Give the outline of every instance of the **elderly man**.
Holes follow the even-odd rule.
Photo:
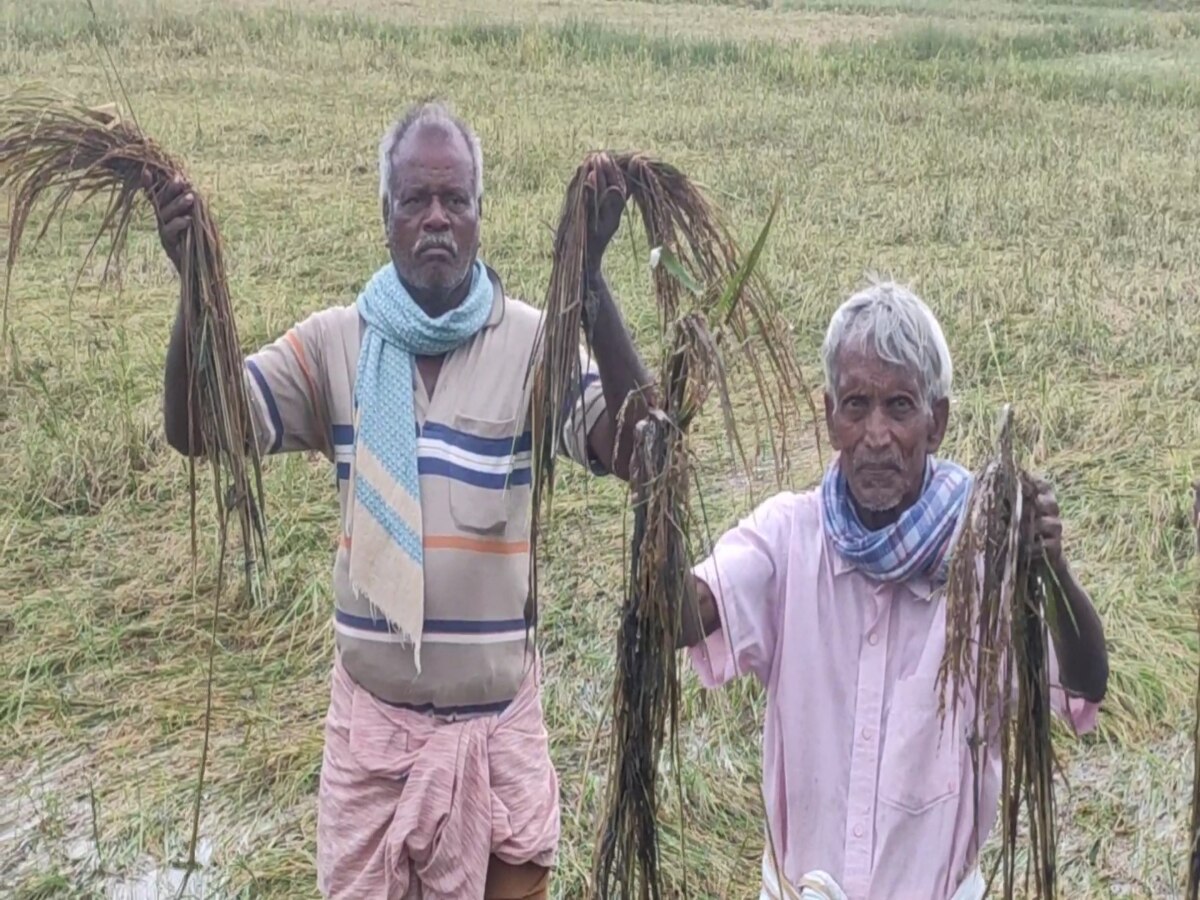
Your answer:
[[[970,756],[969,715],[942,732],[936,680],[945,638],[945,599],[936,589],[944,582],[948,552],[969,493],[970,474],[937,455],[947,428],[952,367],[942,330],[926,305],[903,287],[880,283],[850,298],[833,316],[823,346],[826,424],[837,455],[817,490],[776,495],[723,537],[695,572],[697,605],[686,618],[681,639],[706,687],[717,687],[744,673],[754,674],[768,689],[762,749],[769,840],[763,866],[763,900],[795,897],[861,900],[978,900],[984,892],[976,855],[995,817],[1000,786],[998,756],[976,785]],[[1107,682],[1107,659],[1101,622],[1063,554],[1058,506],[1051,488],[1042,482],[1036,501],[1036,540],[1065,589],[1071,609],[1055,636],[1053,704],[1079,734],[1092,728]]]
[[[479,260],[484,168],[475,132],[439,104],[415,107],[386,133],[380,145],[380,209],[391,260],[370,278],[356,303],[317,312],[244,361],[256,436],[263,453],[316,450],[334,463],[341,504],[341,539],[333,568],[335,659],[318,804],[317,868],[320,890],[330,898],[544,899],[559,837],[557,784],[542,719],[529,597],[531,454],[527,384],[541,313],[505,295],[498,276]],[[601,257],[619,223],[625,197],[615,193],[598,199],[586,253],[585,279],[593,298],[586,321],[591,346],[561,448],[579,463],[624,477],[646,374],[601,275]],[[181,453],[201,449],[201,436],[188,430],[188,384],[181,318],[172,335],[166,359],[165,420],[167,439]],[[176,263],[194,198],[186,184],[176,183],[156,196],[162,242]],[[633,411],[620,435],[608,410],[620,408],[628,396]]]

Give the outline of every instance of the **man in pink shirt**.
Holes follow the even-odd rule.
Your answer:
[[[945,640],[945,602],[941,592],[951,543],[970,491],[971,476],[964,468],[936,456],[947,428],[953,365],[940,327],[928,307],[905,288],[885,282],[852,296],[833,316],[823,345],[826,420],[835,457],[819,489],[775,495],[724,536],[695,572],[697,604],[686,616],[681,638],[704,685],[713,688],[749,672],[768,689],[763,738],[763,775],[769,834],[763,867],[763,900],[827,898],[834,900],[978,900],[984,893],[977,858],[996,815],[1000,784],[998,748],[977,784],[971,759],[974,716],[961,714],[942,729],[936,680]],[[1092,729],[1107,685],[1108,666],[1102,624],[1064,555],[1058,505],[1050,485],[1040,482],[1036,499],[1036,539],[1064,587],[1072,611],[1054,637],[1052,704],[1078,734]]]

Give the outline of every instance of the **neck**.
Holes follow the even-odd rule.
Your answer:
[[[902,504],[888,510],[871,510],[863,507],[851,497],[857,515],[863,526],[870,531],[878,531],[895,523],[903,513],[909,504]]]
[[[474,265],[472,265],[458,285],[450,288],[425,288],[414,285],[397,272],[400,281],[418,307],[430,318],[439,318],[457,307],[465,300],[471,289]]]
[[[860,504],[851,491],[850,498],[856,513],[863,526],[870,531],[877,531],[896,523],[902,515],[919,500],[924,487],[923,482],[921,486],[913,495],[906,494],[896,506],[886,510],[875,510],[867,508]]]

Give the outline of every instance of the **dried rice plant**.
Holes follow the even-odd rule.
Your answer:
[[[190,395],[199,399],[199,409],[188,409],[189,434],[198,416],[203,448],[211,468],[218,519],[219,562],[210,650],[204,737],[189,859],[193,860],[208,744],[215,628],[219,613],[230,521],[235,515],[239,523],[247,588],[253,601],[261,602],[262,579],[267,563],[260,464],[243,378],[243,361],[226,280],[219,233],[205,203],[197,196],[182,256],[181,277]],[[48,213],[35,241],[44,237],[54,220],[64,218],[72,200],[105,195],[107,205],[102,223],[87,255],[89,260],[105,233],[111,241],[108,265],[121,255],[131,222],[145,194],[144,177],[148,174],[155,191],[184,169],[135,125],[69,98],[26,89],[0,99],[0,188],[11,196],[7,258],[9,281],[30,214],[42,199],[49,199]],[[197,479],[194,459],[189,461],[193,571],[197,560]]]
[[[1003,896],[1010,900],[1017,889],[1017,861],[1023,808],[1029,849],[1022,894],[1048,900],[1056,896],[1056,848],[1054,778],[1057,765],[1052,745],[1049,666],[1050,638],[1048,627],[1059,610],[1067,609],[1061,588],[1044,558],[1031,552],[1033,480],[1017,465],[1013,444],[1013,414],[1007,405],[1002,411],[996,450],[977,475],[950,566],[947,588],[946,647],[939,678],[955,719],[961,708],[974,706],[972,750],[976,786],[988,761],[990,748],[999,744],[1001,763],[1001,847],[998,865],[1003,873]]]
[[[596,175],[595,197],[602,197],[610,186],[620,186],[638,209],[656,260],[653,277],[661,334],[665,339],[673,326],[688,310],[698,310],[713,329],[716,343],[731,338],[742,361],[748,365],[769,423],[766,431],[775,464],[781,470],[787,453],[783,439],[798,396],[802,393],[815,420],[818,414],[791,351],[790,329],[779,314],[763,280],[753,271],[775,213],[743,264],[739,249],[706,196],[679,169],[640,153],[610,154],[592,153],[582,162],[569,184],[556,231],[553,262],[540,341],[542,357],[534,382],[533,413],[537,472],[534,484],[534,518],[551,507],[556,457],[554,445],[582,375],[578,353],[578,339],[586,297],[583,282],[588,217],[596,213],[588,199],[587,176]],[[733,428],[727,434],[740,461],[746,462],[745,449]],[[605,157],[615,163],[620,185],[607,184],[613,168],[602,163]],[[733,414],[724,389],[720,400],[729,426]],[[717,378],[723,388],[723,366]]]
[[[751,371],[768,423],[772,454],[780,470],[786,455],[786,425],[798,396],[811,397],[790,350],[790,337],[761,280],[753,274],[774,218],[774,210],[751,251],[744,258],[703,193],[676,168],[638,153],[586,157],[569,185],[558,228],[541,343],[543,353],[534,381],[533,420],[535,455],[534,540],[552,499],[556,440],[580,383],[579,333],[586,296],[583,277],[588,217],[596,214],[594,198],[603,197],[612,176],[639,210],[652,253],[656,306],[665,350],[652,409],[635,429],[630,470],[633,513],[624,601],[618,635],[606,811],[599,830],[592,880],[593,896],[655,900],[662,896],[658,835],[658,763],[678,720],[680,694],[676,644],[687,587],[694,552],[690,501],[693,475],[686,433],[694,416],[709,395],[715,391],[725,415],[731,450],[744,465],[748,461],[733,422],[722,351],[730,344]],[[587,188],[589,176],[596,180],[594,194]]]
[[[1187,900],[1200,900],[1200,673],[1198,675],[1194,713],[1193,738],[1194,765],[1193,772],[1193,785],[1189,839],[1189,864],[1187,886]],[[1193,523],[1196,533],[1197,562],[1200,566],[1200,479],[1193,486],[1194,503],[1193,508]],[[1200,601],[1197,601],[1196,613],[1200,624]]]

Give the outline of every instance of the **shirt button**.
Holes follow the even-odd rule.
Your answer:
[[[869,741],[872,737],[872,732],[870,728],[864,728],[862,731],[862,738]]]
[[[855,837],[859,838],[863,837],[864,829],[861,824],[854,826],[853,833]]]
[[[874,632],[871,632],[868,637],[868,642],[871,646],[875,646],[878,644],[879,640],[878,634]]]

